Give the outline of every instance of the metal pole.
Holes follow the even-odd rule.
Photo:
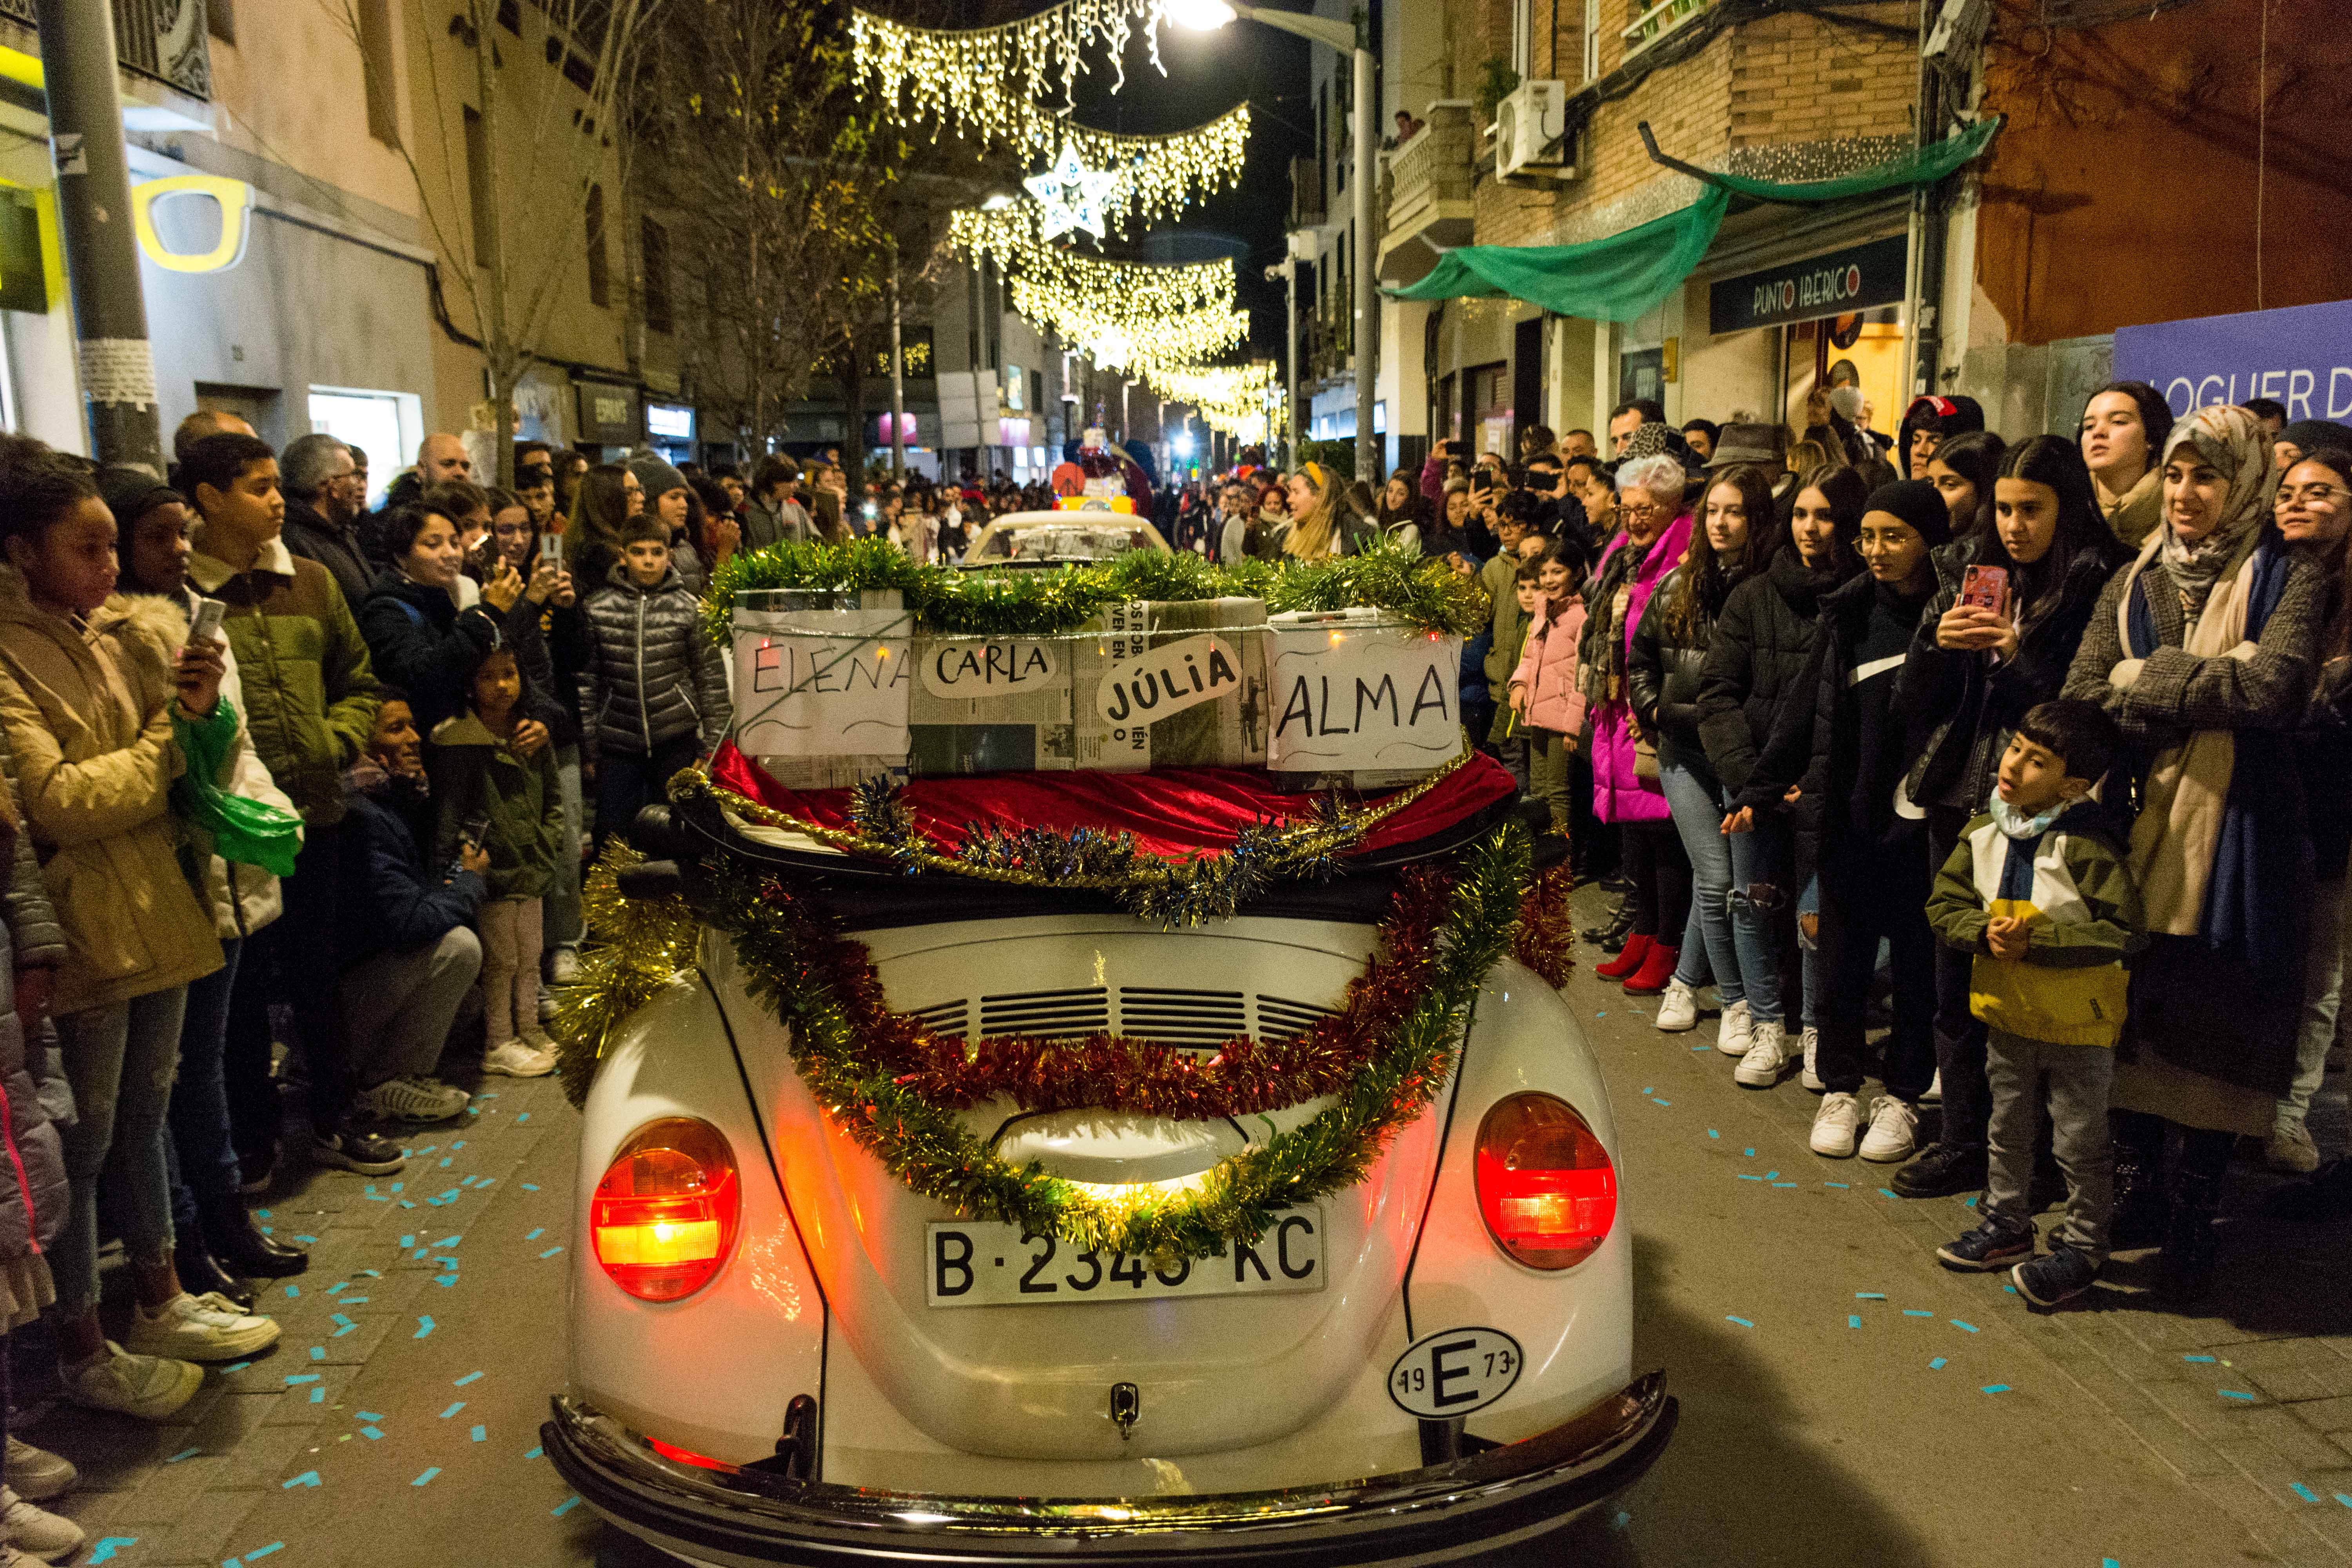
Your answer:
[[[80,374],[91,452],[101,464],[142,464],[160,477],[164,472],[153,369],[134,233],[117,73],[117,49],[109,0],[37,0],[35,10],[40,37],[58,196],[77,332]]]
[[[1371,52],[1360,42],[1354,52],[1354,209],[1356,236],[1355,257],[1354,342],[1357,392],[1356,478],[1376,487],[1381,483],[1374,434],[1379,326],[1373,196],[1376,115],[1375,62]]]
[[[1286,237],[1292,249],[1285,263],[1287,289],[1286,316],[1287,324],[1286,395],[1287,400],[1285,421],[1285,467],[1295,469],[1299,462],[1302,428],[1299,410],[1298,314],[1296,236]]]
[[[901,301],[896,239],[894,236],[891,247],[890,270],[887,281],[890,331],[890,375],[892,418],[892,467],[894,481],[903,484],[906,477],[905,394],[903,368]],[[1037,412],[1042,422],[1042,410]]]

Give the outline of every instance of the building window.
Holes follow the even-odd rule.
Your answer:
[[[598,307],[609,307],[609,272],[604,193],[600,184],[592,184],[587,192],[584,212],[584,231],[588,292],[592,303]]]
[[[398,102],[395,73],[396,37],[391,13],[391,0],[355,0],[368,129],[370,136],[388,146],[399,146]]]
[[[497,15],[498,23],[512,35],[518,37],[521,37],[520,0],[499,0]]]
[[[674,331],[667,230],[651,217],[641,220],[641,244],[644,287],[645,320],[649,330],[667,334]]]
[[[1601,0],[1586,0],[1584,13],[1582,80],[1588,83],[1597,79],[1600,74],[1599,63],[1601,26]]]
[[[492,239],[495,217],[486,124],[480,113],[470,106],[463,109],[465,151],[473,233],[472,241],[475,265],[488,268],[493,262]]]

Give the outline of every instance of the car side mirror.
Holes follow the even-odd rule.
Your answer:
[[[679,863],[672,858],[645,861],[618,872],[615,879],[616,886],[624,897],[632,900],[659,900],[677,895],[683,891],[684,880]]]

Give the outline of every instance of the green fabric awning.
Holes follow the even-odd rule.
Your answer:
[[[1711,247],[1735,194],[1759,202],[1802,204],[1828,202],[1940,181],[1980,154],[2002,127],[2002,118],[1995,115],[1939,143],[1833,180],[1791,184],[1710,173],[1698,200],[1684,209],[1622,233],[1579,245],[1552,247],[1466,246],[1445,251],[1427,277],[1412,285],[1386,290],[1392,298],[1412,300],[1505,297],[1517,299],[1565,316],[1623,323],[1643,315],[1689,276]]]

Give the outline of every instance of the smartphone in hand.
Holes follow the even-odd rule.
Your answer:
[[[477,848],[485,848],[491,818],[487,813],[479,813],[468,818],[461,825],[459,837],[462,845]]]
[[[219,599],[205,598],[200,600],[191,626],[188,639],[190,643],[216,638],[225,618],[226,604]]]
[[[2007,569],[1997,565],[1971,564],[1966,568],[1957,600],[1957,605],[1987,609],[2006,619],[2009,613],[2010,585]]]

